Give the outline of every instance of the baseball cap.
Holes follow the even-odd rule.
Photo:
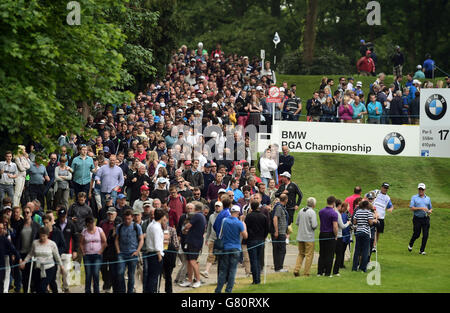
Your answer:
[[[256,89],[258,91],[262,91],[263,90],[262,86],[257,86]]]
[[[421,82],[420,81],[416,79],[417,80],[413,80],[413,84],[419,84],[420,86]]]
[[[123,109],[119,109],[116,114],[119,115],[124,115],[125,113]]]
[[[152,201],[144,201],[143,206],[143,207],[148,206],[152,206]]]
[[[222,189],[219,189],[218,194],[222,193],[226,193],[227,192],[224,188],[220,188]]]
[[[218,206],[223,207],[223,203],[220,201],[216,201],[215,206]]]
[[[134,210],[133,208],[132,214],[135,215],[143,213],[142,212],[140,209],[136,208]]]
[[[150,190],[150,189],[147,185],[143,185],[140,187],[140,191],[146,190]]]
[[[354,80],[354,78],[352,77],[347,78],[348,81],[352,80],[353,82]]]
[[[123,194],[118,194],[117,198],[119,199],[123,199],[127,197]]]
[[[211,167],[211,164],[209,162],[205,164],[204,167],[209,168]]]
[[[190,160],[186,160],[184,163],[184,165],[191,165],[191,161]]]
[[[417,69],[420,69],[418,70],[422,69],[422,66],[421,65],[417,65]]]
[[[366,194],[365,197],[370,200],[374,199],[375,197],[374,193],[372,192],[370,192]]]
[[[106,153],[110,151],[108,146],[104,146],[106,147],[103,147],[103,151]]]
[[[186,104],[192,104],[193,103],[192,100],[188,99],[186,102]]]
[[[358,87],[362,87],[362,82],[360,81],[358,81],[356,85]]]
[[[162,177],[159,177],[157,181],[157,184],[166,184],[166,179]]]
[[[230,210],[230,212],[240,212],[241,210],[241,208],[237,205],[233,205]]]
[[[100,124],[105,124],[105,120],[101,120],[97,123]]]
[[[426,185],[423,183],[419,183],[418,185],[418,189],[426,189]]]
[[[67,213],[66,209],[64,208],[62,208],[57,212],[58,216],[65,216]]]
[[[285,90],[285,88],[284,87],[280,87],[279,90],[279,91],[284,92]]]
[[[109,207],[107,211],[107,214],[114,213],[118,212],[117,211],[114,207]]]
[[[389,183],[385,182],[382,184],[382,187],[389,188],[390,187]]]
[[[280,176],[282,176],[286,177],[291,178],[291,174],[288,172],[287,171],[283,172]]]
[[[12,211],[12,210],[11,206],[4,206],[3,210],[5,211],[8,210]]]
[[[213,102],[211,106],[211,107],[216,108],[218,107],[218,104],[215,102]]]

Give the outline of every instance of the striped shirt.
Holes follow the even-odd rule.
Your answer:
[[[370,227],[369,220],[373,220],[374,217],[372,212],[366,209],[358,209],[354,215],[354,218],[357,222],[356,227],[356,233],[362,233],[366,234],[370,237],[371,232],[370,231]]]

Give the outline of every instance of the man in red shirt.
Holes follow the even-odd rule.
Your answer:
[[[356,64],[357,68],[359,74],[363,76],[369,76],[372,74],[370,73],[375,73],[375,64],[373,60],[370,56],[372,51],[368,50],[366,52],[366,56],[360,58]]]
[[[354,194],[346,198],[345,201],[346,202],[349,204],[349,211],[352,216],[353,214],[353,209],[354,211],[353,204],[354,200],[361,196],[362,190],[360,186],[356,186],[354,189]]]
[[[180,218],[182,214],[186,212],[186,199],[179,194],[175,185],[172,185],[169,189],[170,194],[168,206],[170,208],[169,211],[169,225],[172,227],[176,227]],[[175,212],[175,214],[172,213]]]
[[[146,158],[146,155],[147,153],[144,148],[144,145],[141,143],[140,142],[137,146],[137,150],[134,155],[134,157],[139,159],[142,163]]]

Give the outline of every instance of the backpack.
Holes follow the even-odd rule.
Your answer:
[[[136,238],[138,245],[139,243],[139,232],[137,226],[135,222],[133,222],[133,228],[136,234]],[[119,225],[117,231],[117,235],[120,239],[121,228],[122,230],[123,223]]]
[[[275,233],[275,228],[273,223],[273,219],[275,215],[275,212],[277,208],[281,208],[285,213],[286,219],[286,224],[289,225],[289,215],[286,209],[279,201],[278,203],[276,203],[273,209],[272,211],[271,209],[269,216],[270,214],[269,227],[269,231],[271,234]]]

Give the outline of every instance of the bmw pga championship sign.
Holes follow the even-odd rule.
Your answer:
[[[311,152],[334,153],[368,155],[415,156],[419,156],[419,126],[391,125],[361,124],[345,123],[333,123],[286,121],[274,121],[271,141],[283,145],[287,145],[292,152]]]
[[[429,89],[421,89],[420,104],[420,155],[428,157],[450,157],[450,112],[448,111],[448,107],[450,99],[450,89],[438,89],[433,88]]]

